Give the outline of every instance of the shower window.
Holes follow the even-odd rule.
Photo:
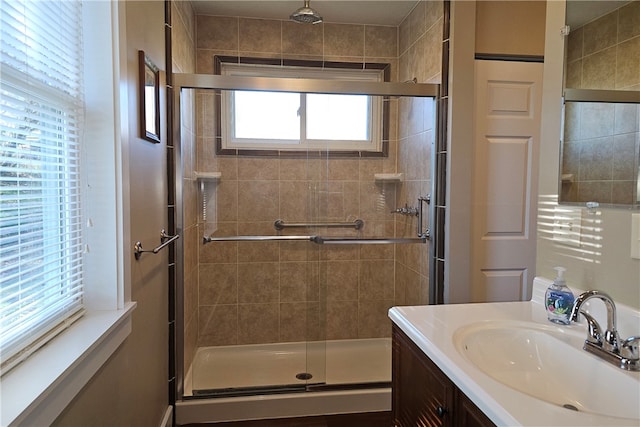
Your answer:
[[[219,125],[220,133],[218,152],[222,154],[246,150],[252,154],[283,152],[288,154],[309,150],[371,155],[386,155],[386,110],[386,103],[381,96],[355,95],[311,94],[284,92],[246,91],[221,91]],[[325,63],[312,63],[319,66],[301,66],[305,61],[297,61],[295,66],[241,63],[219,62],[219,74],[232,76],[298,78],[379,82],[385,80],[386,64],[367,64],[379,66],[363,69],[363,64],[356,64],[359,68],[336,68],[338,64],[330,67]],[[355,67],[350,62],[346,66]]]

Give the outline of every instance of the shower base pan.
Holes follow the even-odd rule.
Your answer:
[[[176,403],[176,417],[179,424],[294,417],[333,414],[386,411],[391,410],[391,339],[340,340],[323,342],[310,342],[214,347],[207,347],[198,349],[185,380],[185,399]]]

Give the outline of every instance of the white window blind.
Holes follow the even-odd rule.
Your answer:
[[[22,360],[62,330],[83,313],[82,240],[80,165],[80,142],[83,111],[82,86],[82,6],[79,1],[61,0],[56,1],[0,0],[0,284],[0,349],[3,373]]]

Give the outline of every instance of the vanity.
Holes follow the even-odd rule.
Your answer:
[[[520,302],[438,305],[432,306],[394,307],[388,312],[393,324],[393,413],[395,426],[435,425],[452,426],[489,426],[493,425],[556,426],[638,426],[640,422],[640,373],[624,370],[584,350],[583,346],[587,337],[587,323],[582,315],[580,321],[567,326],[553,324],[547,320],[544,305],[544,292],[551,282],[542,278],[535,278],[531,301]],[[627,336],[640,334],[640,312],[617,303],[617,328],[623,341]],[[580,307],[602,325],[607,325],[607,309],[601,301],[592,299]],[[572,289],[577,296],[581,291]]]
[[[495,424],[442,372],[398,326],[394,324],[392,337],[393,343],[393,381],[392,386],[393,392],[394,426],[413,426],[418,425],[443,426],[456,425],[474,427],[494,426]]]

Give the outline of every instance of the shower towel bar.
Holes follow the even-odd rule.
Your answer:
[[[161,244],[152,250],[143,250],[142,243],[139,241],[135,243],[134,248],[134,255],[136,260],[139,260],[143,253],[150,253],[157,254],[161,250],[179,238],[179,233],[173,236],[167,235],[164,229],[160,232]]]
[[[246,235],[244,236],[229,236],[215,237],[207,236],[203,237],[203,243],[205,244],[211,242],[231,242],[254,241],[312,241],[316,236],[298,236],[294,235],[286,236],[273,236],[251,235]]]
[[[285,236],[260,236],[255,235],[251,236],[233,236],[215,237],[207,236],[203,237],[203,244],[211,242],[232,242],[265,241],[308,241],[317,244],[393,244],[416,243],[426,243],[429,236],[413,238],[353,238],[331,237],[326,237],[309,235]]]
[[[397,244],[420,243],[426,243],[428,237],[406,238],[350,238],[328,237],[315,236],[312,241],[317,244]]]
[[[305,228],[316,227],[339,228],[353,228],[357,230],[361,229],[364,225],[364,221],[360,219],[357,219],[352,222],[325,223],[298,223],[286,224],[283,220],[279,219],[274,222],[274,228],[277,230],[281,230],[285,228]]]

